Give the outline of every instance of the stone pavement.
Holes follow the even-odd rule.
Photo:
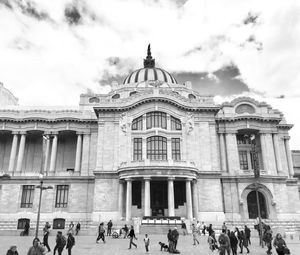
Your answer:
[[[137,249],[133,247],[131,250],[128,250],[129,239],[113,239],[108,237],[105,244],[100,241],[98,245],[95,241],[97,236],[76,236],[76,244],[73,248],[72,253],[74,255],[94,255],[99,254],[103,255],[124,254],[146,254],[143,242],[144,236],[140,235],[136,242],[138,246]],[[195,255],[206,255],[213,254],[208,250],[207,239],[208,238],[203,236],[199,237],[200,245],[193,246],[192,235],[184,236],[180,235],[178,246],[178,248],[182,254]],[[26,255],[29,248],[32,242],[33,238],[32,236],[27,237],[13,236],[0,236],[0,254],[6,255],[5,254],[10,245],[14,244],[18,246],[19,255]],[[150,252],[147,254],[169,254],[166,252],[161,252],[158,241],[166,242],[166,236],[160,235],[152,235],[150,238]],[[250,248],[250,254],[257,255],[266,255],[265,249],[258,247],[258,238],[253,238]],[[286,240],[292,255],[300,255],[300,244],[299,240]],[[52,250],[54,246],[54,236],[49,236],[49,243]],[[67,255],[67,250],[64,250],[63,254]],[[275,249],[272,254],[276,254]],[[213,253],[217,255],[217,252]]]

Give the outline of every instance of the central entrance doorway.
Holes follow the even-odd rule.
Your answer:
[[[169,208],[168,207],[168,185],[167,181],[151,181],[150,183],[151,203],[152,216],[156,216],[160,217],[161,216],[165,216],[165,209]]]

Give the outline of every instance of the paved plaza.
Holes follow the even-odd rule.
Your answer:
[[[143,236],[139,234],[137,242],[138,248],[133,247],[131,250],[128,250],[129,239],[113,239],[108,237],[105,244],[100,241],[98,245],[95,241],[97,236],[76,236],[76,244],[73,249],[72,255],[88,255],[105,254],[109,255],[116,254],[146,254],[143,242]],[[203,236],[199,237],[200,245],[193,246],[192,235],[184,236],[181,235],[179,239],[178,248],[182,254],[195,255],[204,254],[202,255],[213,254],[208,250],[207,237]],[[19,255],[27,254],[28,249],[34,237],[6,236],[0,236],[0,255],[5,254],[10,245],[15,244],[18,246]],[[166,236],[160,235],[152,235],[150,238],[150,250],[148,254],[169,254],[166,252],[161,252],[158,242],[166,242]],[[253,238],[250,248],[250,254],[259,255],[266,255],[265,249],[258,247],[258,238]],[[299,239],[290,240],[286,239],[292,255],[300,255],[300,244]],[[54,248],[54,236],[49,236],[49,243],[52,250]],[[64,250],[63,254],[67,254],[67,250]],[[274,250],[272,254],[277,254]],[[47,254],[52,254],[52,251],[51,252]],[[246,254],[245,250],[243,254]]]

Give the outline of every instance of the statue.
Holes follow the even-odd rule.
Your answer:
[[[147,56],[151,56],[151,49],[150,44],[148,44],[147,55]]]
[[[120,123],[119,121],[121,130],[126,136],[127,131],[127,127],[128,121],[127,115],[125,112],[121,114],[120,119]]]
[[[186,131],[188,135],[193,131],[194,127],[194,117],[189,111],[186,115]]]

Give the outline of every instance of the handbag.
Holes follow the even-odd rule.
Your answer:
[[[288,247],[284,247],[283,253],[286,254],[291,254],[289,248]]]

